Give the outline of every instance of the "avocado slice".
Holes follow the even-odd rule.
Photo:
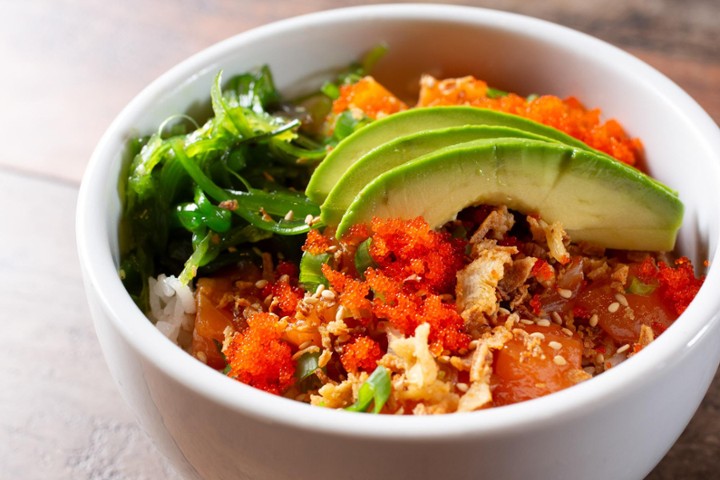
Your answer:
[[[550,142],[555,141],[547,137],[508,127],[481,125],[465,125],[463,126],[423,131],[400,137],[381,145],[365,154],[349,167],[331,190],[321,208],[321,219],[325,225],[337,225],[347,209],[361,189],[376,177],[388,170],[439,149],[458,144],[483,139],[508,138],[524,138]]]
[[[375,121],[344,139],[336,146],[318,166],[311,177],[305,192],[309,199],[318,204],[322,204],[331,190],[350,166],[365,154],[383,144],[396,138],[421,131],[465,125],[486,125],[510,127],[553,139],[568,145],[597,152],[584,143],[558,130],[522,117],[493,110],[467,106],[442,106],[417,108],[397,113]]]
[[[451,220],[465,207],[478,204],[504,205],[524,213],[536,213],[549,222],[559,221],[574,241],[583,241],[608,248],[635,250],[672,251],[683,214],[683,205],[675,193],[655,180],[633,168],[604,156],[560,144],[520,139],[496,139],[471,142],[441,149],[394,168],[378,176],[357,195],[340,222],[337,232],[339,238],[352,224],[369,223],[373,216],[411,218],[421,215],[433,227],[438,227]]]

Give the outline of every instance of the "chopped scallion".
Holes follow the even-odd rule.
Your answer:
[[[372,413],[378,413],[380,412],[390,396],[392,388],[390,376],[386,368],[382,366],[378,366],[359,389],[357,401],[352,405],[345,408],[345,410],[357,412],[366,412],[372,403],[373,405]]]
[[[314,292],[320,284],[328,287],[328,281],[322,272],[322,265],[328,263],[331,257],[329,253],[316,254],[312,254],[308,252],[304,252],[301,258],[299,269],[299,284],[307,291]]]

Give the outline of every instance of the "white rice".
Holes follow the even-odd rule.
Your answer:
[[[193,292],[189,285],[184,285],[174,276],[167,276],[161,273],[157,278],[149,277],[149,301],[150,309],[149,316],[159,330],[173,342],[183,347],[188,346],[191,339],[194,326],[196,308]]]

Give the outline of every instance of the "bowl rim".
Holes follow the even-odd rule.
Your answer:
[[[362,415],[312,406],[266,393],[236,381],[209,369],[164,337],[135,305],[119,280],[106,230],[107,220],[96,205],[106,194],[111,179],[106,160],[117,154],[116,145],[132,127],[132,122],[146,107],[205,67],[213,64],[241,45],[285,32],[339,22],[363,22],[381,15],[388,18],[462,23],[484,27],[500,28],[508,32],[536,37],[555,43],[572,43],[568,48],[601,52],[608,62],[618,62],[639,76],[665,100],[673,104],[680,115],[689,118],[707,144],[704,148],[720,157],[720,131],[708,114],[673,82],[645,63],[608,43],[566,27],[523,15],[469,6],[430,4],[384,4],[333,9],[298,16],[251,29],[217,43],[181,62],[147,86],[121,111],[100,140],[91,158],[82,181],[77,204],[76,232],[78,252],[86,288],[96,294],[112,325],[143,360],[163,372],[174,381],[217,404],[246,415],[300,429],[341,436],[417,441],[463,436],[504,435],[534,427],[541,428],[561,416],[574,418],[586,415],[589,410],[614,401],[662,375],[663,369],[683,359],[697,342],[720,330],[720,300],[711,294],[720,288],[720,268],[711,268],[720,259],[717,247],[711,260],[704,286],[682,316],[683,328],[675,328],[672,335],[663,335],[620,368],[612,369],[593,379],[552,395],[517,404],[480,411],[427,417]],[[720,161],[709,166],[714,176],[720,179]]]

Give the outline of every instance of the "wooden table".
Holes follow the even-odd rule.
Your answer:
[[[264,1],[232,0],[129,0],[110,2],[86,0],[0,0],[0,188],[4,195],[0,210],[0,385],[0,479],[55,479],[178,478],[143,434],[124,405],[102,359],[85,302],[74,243],[74,210],[80,178],[96,141],[118,111],[151,80],[187,56],[222,39],[261,24],[302,13],[360,3],[348,0]],[[607,0],[603,2],[491,0],[462,3],[523,13],[554,21],[600,37],[647,61],[688,91],[719,122],[720,112],[720,3],[715,0]],[[720,476],[720,374],[687,430],[648,479],[713,478]]]

